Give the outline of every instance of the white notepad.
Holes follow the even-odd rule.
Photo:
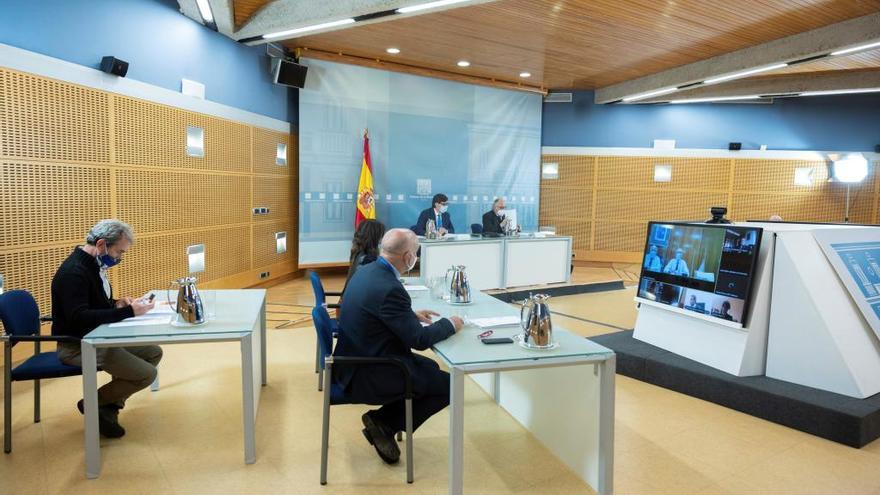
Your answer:
[[[161,325],[170,324],[174,317],[171,315],[145,315],[141,316],[130,318],[111,324],[108,326],[112,328],[123,327],[138,326]]]
[[[519,316],[503,316],[499,317],[473,318],[469,321],[480,328],[490,328],[506,326],[514,326],[519,325],[521,321]]]
[[[428,289],[429,288],[423,285],[405,285],[404,287],[408,292],[419,291],[427,291]]]

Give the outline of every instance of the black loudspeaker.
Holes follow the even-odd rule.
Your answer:
[[[728,150],[741,150],[742,144],[743,143],[737,142],[731,142],[730,141]]]
[[[875,151],[876,153],[880,153],[880,144],[876,145],[875,146]]]
[[[291,61],[280,59],[273,60],[273,79],[275,83],[292,87],[300,88],[304,87],[308,67],[296,63]]]
[[[125,77],[129,66],[128,62],[116,58],[112,56],[103,56],[100,67],[101,71],[121,77]]]

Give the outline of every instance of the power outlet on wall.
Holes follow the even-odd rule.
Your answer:
[[[267,272],[261,272],[260,275],[260,279],[265,279],[269,277],[270,273],[271,272],[265,271]]]

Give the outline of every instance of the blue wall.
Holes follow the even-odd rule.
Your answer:
[[[102,56],[113,55],[131,64],[126,77],[180,92],[180,78],[196,80],[206,85],[206,99],[289,122],[297,122],[295,90],[290,90],[290,102],[287,87],[274,85],[269,78],[264,46],[247,47],[211,30],[179,13],[177,2],[173,0],[0,0],[0,43],[6,44],[94,68],[98,68]]]
[[[593,91],[574,92],[572,103],[544,103],[542,141],[543,146],[651,147],[654,139],[676,139],[676,148],[700,148],[727,149],[729,142],[743,142],[743,149],[757,149],[764,143],[769,149],[782,150],[872,151],[880,143],[880,94],[778,99],[771,104],[600,105],[593,104]]]

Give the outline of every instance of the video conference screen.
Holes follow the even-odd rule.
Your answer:
[[[746,319],[751,286],[762,234],[762,228],[719,225],[650,222],[641,271],[638,293],[639,298],[737,323],[744,324]]]

